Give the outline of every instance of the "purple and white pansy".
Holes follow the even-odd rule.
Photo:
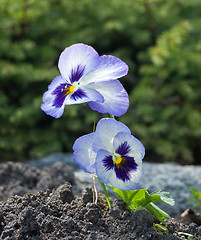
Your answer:
[[[124,88],[118,79],[119,78],[126,75],[128,71],[128,67],[126,63],[114,56],[108,55],[99,56],[97,52],[90,46],[80,43],[66,48],[61,54],[59,60],[58,65],[61,75],[56,77],[49,86],[47,91],[43,94],[43,103],[40,108],[47,114],[55,118],[61,117],[64,111],[65,105],[78,104],[86,102],[91,108],[93,110],[103,113],[108,113],[115,116],[121,116],[127,111],[129,104],[128,95]]]
[[[145,154],[145,150],[143,145],[138,139],[131,135],[131,133],[128,127],[122,123],[114,119],[108,118],[102,118],[98,123],[95,132],[82,136],[76,140],[73,146],[73,157],[75,162],[85,171],[89,173],[96,174],[100,181],[106,184],[112,185],[114,187],[123,190],[133,190],[137,188],[142,177],[142,160]]]

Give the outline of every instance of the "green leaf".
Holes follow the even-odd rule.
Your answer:
[[[170,197],[168,192],[159,191],[155,191],[153,192],[149,195],[149,196],[151,200],[151,202],[162,202],[167,204],[173,206],[175,203],[174,199]]]
[[[149,203],[145,208],[155,216],[157,220],[158,220],[164,224],[164,219],[166,218],[170,218],[170,217],[166,212],[161,209],[156,205],[153,203]]]
[[[145,191],[146,193],[147,189],[142,189],[131,191],[124,191],[113,187],[109,185],[107,185],[111,188],[112,188],[115,193],[125,202],[126,202],[128,208],[131,203],[132,203],[132,207],[130,208],[136,208],[140,206],[143,206],[144,208],[144,205],[148,204],[145,197]]]
[[[113,190],[126,204],[127,208],[135,210],[140,208],[144,208],[152,213],[156,218],[158,220],[163,223],[165,218],[169,218],[170,216],[156,205],[155,206],[154,202],[162,202],[171,205],[172,207],[175,203],[174,199],[170,197],[168,192],[159,191],[155,191],[150,194],[148,193],[147,189],[142,189],[131,191],[124,191],[110,186]]]
[[[191,189],[190,187],[190,191],[195,197],[197,199],[201,198],[201,192],[197,189],[192,187]]]

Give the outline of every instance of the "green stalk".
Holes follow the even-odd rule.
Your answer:
[[[110,114],[109,114],[112,119],[115,119],[115,116]]]
[[[95,132],[96,126],[96,122],[94,120],[93,128],[93,132]]]
[[[100,183],[104,191],[105,197],[107,201],[109,208],[111,208],[111,203],[109,199],[109,195],[108,194],[104,183],[103,183],[99,180]]]

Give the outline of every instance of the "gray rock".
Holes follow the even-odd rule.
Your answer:
[[[32,166],[36,167],[40,169],[43,169],[45,167],[49,167],[56,162],[59,162],[66,163],[71,166],[74,168],[72,169],[79,169],[79,165],[75,164],[72,154],[68,153],[52,153],[42,158],[29,161],[28,162],[29,165]]]
[[[160,190],[169,192],[171,196],[175,199],[175,204],[173,207],[166,204],[159,204],[163,209],[164,211],[168,212],[172,216],[176,216],[174,215],[180,213],[186,209],[193,206],[193,203],[187,199],[192,196],[187,187],[194,187],[201,191],[201,166],[194,166],[190,165],[184,166],[174,163],[161,163],[163,164],[155,163],[148,163],[144,162],[143,165],[144,172],[143,177],[141,184],[142,187],[147,187],[150,192]]]

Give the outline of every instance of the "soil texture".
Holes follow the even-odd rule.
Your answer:
[[[84,188],[80,196],[73,193],[72,186],[69,181],[73,182],[73,174],[65,177],[70,179],[63,184],[61,180],[58,180],[60,171],[73,172],[69,170],[69,166],[62,165],[60,169],[57,164],[51,170],[55,168],[57,173],[50,173],[51,171],[47,169],[42,171],[26,165],[10,163],[4,163],[0,168],[0,187],[1,191],[0,212],[0,239],[4,240],[60,240],[64,239],[87,240],[125,240],[129,239],[144,240],[154,240],[201,239],[201,227],[192,221],[185,224],[175,219],[167,219],[165,226],[167,230],[161,228],[157,225],[157,221],[153,215],[145,210],[141,210],[134,212],[127,211],[123,202],[117,199],[112,199],[112,206],[109,210],[104,196],[99,192],[97,200],[91,187]],[[14,186],[20,187],[20,191],[15,195]],[[48,182],[52,184],[46,189],[44,189]],[[8,194],[7,190],[11,191],[14,195]],[[38,179],[45,179],[44,184]],[[5,175],[6,171],[10,171],[8,175]],[[7,193],[7,198],[2,196]],[[37,189],[41,185],[41,190]],[[26,179],[24,176],[26,171]],[[42,175],[47,176],[43,178]]]

